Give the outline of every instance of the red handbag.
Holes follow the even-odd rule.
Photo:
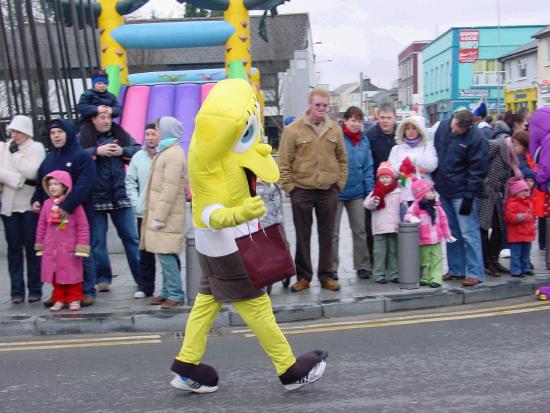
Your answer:
[[[280,223],[276,223],[253,233],[235,239],[241,258],[254,288],[259,289],[295,275],[296,271],[293,259],[290,252],[289,246]]]

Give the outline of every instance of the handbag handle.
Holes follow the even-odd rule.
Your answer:
[[[266,238],[268,237],[263,226],[259,220],[258,219],[258,224],[263,233]],[[250,231],[249,223],[247,220],[246,225],[247,223],[248,234],[251,241],[254,242],[254,240]]]

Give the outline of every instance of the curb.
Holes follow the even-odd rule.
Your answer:
[[[471,288],[445,288],[434,291],[417,291],[405,290],[401,293],[394,293],[382,295],[371,295],[316,302],[307,302],[272,307],[275,317],[278,323],[313,320],[324,318],[343,317],[375,314],[468,304],[499,300],[530,295],[541,286],[550,284],[550,275],[544,277],[525,280],[513,280],[491,285],[484,285]],[[92,334],[101,333],[183,331],[191,309],[189,306],[168,312],[158,311],[147,311],[120,313],[57,314],[53,315],[0,317],[0,336],[74,334]],[[232,306],[224,305],[213,324],[213,328],[245,326],[245,323]]]

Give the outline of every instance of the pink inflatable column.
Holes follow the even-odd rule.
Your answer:
[[[139,143],[143,143],[144,137],[144,130],[146,119],[149,98],[150,88],[149,86],[132,86],[127,88],[121,126]]]

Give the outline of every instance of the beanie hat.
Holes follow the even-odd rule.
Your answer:
[[[426,194],[430,191],[433,186],[430,182],[425,179],[418,179],[414,176],[412,179],[413,182],[411,187],[412,195],[414,196],[415,200],[419,201],[423,199]]]
[[[59,118],[58,119],[54,119],[49,122],[48,125],[48,132],[55,128],[61,129],[61,130],[65,131],[69,140],[69,137],[73,137],[77,135],[77,131],[76,128],[72,122],[68,120]]]
[[[23,133],[31,138],[33,137],[33,122],[31,118],[23,115],[17,115],[12,118],[10,123],[7,127],[7,131],[9,132],[13,130]]]
[[[514,180],[508,184],[508,192],[509,196],[514,196],[520,192],[524,190],[529,190],[529,188],[526,182],[522,179],[517,179],[519,180]]]
[[[520,168],[523,175],[523,179],[532,179],[536,181],[536,174],[532,169],[528,167]]]
[[[391,163],[387,161],[383,162],[381,162],[378,168],[376,173],[376,177],[378,177],[385,174],[390,176],[395,179],[396,178],[396,174],[393,168]]]
[[[106,84],[109,84],[108,75],[105,71],[101,70],[97,70],[99,71],[94,72],[91,77],[92,85],[94,85],[98,82],[102,82]]]

